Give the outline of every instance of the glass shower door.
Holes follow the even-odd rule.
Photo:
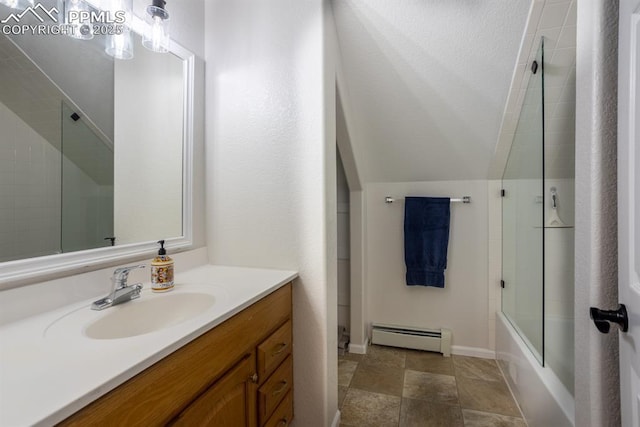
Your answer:
[[[502,295],[502,311],[529,347],[540,363],[544,364],[544,211],[544,131],[543,56],[542,41],[536,59],[537,69],[531,73],[517,127],[502,181],[504,195],[502,199],[503,243],[502,277],[504,284]]]
[[[113,206],[114,200],[113,149],[109,141],[99,136],[84,119],[63,102],[62,107],[62,142],[61,146],[62,158],[61,237],[62,252],[76,251],[112,245],[109,238],[114,236],[114,227]]]

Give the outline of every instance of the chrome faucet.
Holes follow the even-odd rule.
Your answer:
[[[111,280],[113,283],[113,291],[107,296],[94,302],[91,307],[94,310],[102,310],[106,308],[138,298],[143,287],[141,283],[130,285],[127,284],[128,276],[131,270],[139,268],[145,268],[144,264],[119,268],[114,271]]]

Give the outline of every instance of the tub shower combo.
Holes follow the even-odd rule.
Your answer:
[[[531,64],[530,75],[509,156],[502,179],[502,309],[497,321],[497,350],[499,362],[531,426],[572,426],[574,421],[574,196],[573,117],[565,111],[568,98],[545,99],[545,61],[544,40],[541,40],[535,60]],[[569,69],[564,90],[575,81],[575,72]],[[550,73],[558,73],[557,69],[550,67]],[[563,89],[550,88],[548,92],[559,91]]]

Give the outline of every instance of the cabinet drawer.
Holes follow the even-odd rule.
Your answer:
[[[258,389],[259,415],[259,424],[264,424],[275,410],[278,405],[292,388],[292,358],[288,357],[263,385]]]
[[[291,422],[293,418],[293,410],[292,391],[289,391],[286,396],[274,412],[269,419],[264,425],[264,427],[287,427]]]
[[[266,339],[258,346],[258,374],[260,379],[263,380],[269,376],[291,352],[292,342],[292,334],[291,321],[289,320],[282,326]]]

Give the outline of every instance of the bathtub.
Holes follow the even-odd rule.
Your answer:
[[[548,367],[542,367],[531,353],[503,313],[499,312],[496,317],[496,355],[500,366],[515,396],[530,427],[571,427],[575,425],[575,405],[574,398],[553,371]]]

